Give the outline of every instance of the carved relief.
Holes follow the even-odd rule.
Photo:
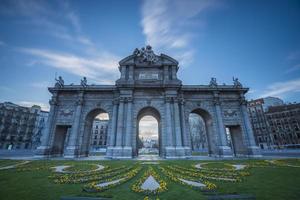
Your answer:
[[[226,109],[225,111],[224,109],[224,117],[227,118],[237,117],[238,115],[237,116],[237,111],[235,110],[230,109]]]
[[[60,111],[60,115],[65,117],[72,116],[74,112],[74,111],[69,109],[65,109]]]

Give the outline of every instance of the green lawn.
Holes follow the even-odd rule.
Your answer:
[[[224,176],[240,178],[241,182],[232,182],[217,180],[208,180],[218,187],[210,193],[229,194],[248,194],[255,195],[257,199],[300,199],[300,164],[299,159],[290,159],[277,161],[273,165],[266,161],[254,160],[250,160],[212,161],[193,161],[187,160],[165,161],[158,161],[159,165],[140,164],[146,161],[41,161],[36,161],[20,166],[16,169],[0,170],[0,199],[12,200],[47,199],[57,200],[62,196],[97,196],[106,197],[114,199],[143,199],[147,196],[151,199],[206,199],[205,193],[197,188],[193,188],[170,179],[161,169],[163,168],[171,172],[176,176],[180,176],[190,180],[194,179],[198,181],[196,173],[194,177],[192,172],[198,172],[193,166],[198,163],[209,163],[202,166],[207,170],[198,174],[199,176],[203,173],[212,177]],[[60,165],[71,165],[70,171],[79,173],[88,170],[94,170],[95,164],[100,164],[106,166],[104,170],[108,170],[123,167],[122,173],[117,176],[121,176],[135,167],[140,169],[139,173],[126,182],[101,192],[89,193],[82,190],[88,183],[82,183],[70,184],[65,183],[61,184],[55,183],[53,177],[60,177],[49,168]],[[151,166],[167,184],[167,190],[157,195],[149,195],[132,191],[131,187],[149,167]],[[232,170],[229,164],[245,164],[251,166],[243,171],[251,173],[247,176],[243,176],[237,172]],[[16,161],[0,160],[0,165],[5,166],[16,163]],[[90,173],[81,177],[93,177]],[[98,171],[96,175],[100,175],[105,172]],[[71,176],[76,177],[76,174]]]

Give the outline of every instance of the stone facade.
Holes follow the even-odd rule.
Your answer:
[[[266,113],[267,120],[269,125],[270,125],[270,129],[272,138],[272,146],[275,148],[300,148],[300,103],[296,103],[294,104],[288,104],[279,106],[269,107],[268,111]]]
[[[40,139],[48,116],[48,112],[42,111],[40,106],[25,107],[14,104],[10,102],[0,103],[0,149],[34,149],[41,144]]]
[[[55,87],[48,88],[52,95],[47,131],[43,139],[44,143],[38,148],[37,156],[54,156],[75,157],[88,155],[93,119],[100,113],[105,112],[109,114],[107,145],[107,157],[116,158],[131,158],[138,155],[137,142],[139,120],[146,115],[151,115],[157,119],[159,128],[159,155],[166,158],[187,157],[191,155],[191,140],[188,121],[189,113],[197,113],[205,120],[210,155],[223,157],[237,155],[255,156],[260,154],[259,150],[255,143],[251,125],[247,111],[247,103],[244,96],[249,88],[243,88],[236,78],[233,85],[218,85],[214,77],[209,85],[183,85],[177,76],[178,62],[165,54],[155,55],[149,45],[144,49],[136,49],[133,54],[125,58],[119,62],[119,69],[121,74],[115,85],[87,85],[86,79],[82,80],[81,85],[65,85],[60,77]],[[232,130],[232,137],[234,140],[235,150],[228,145],[225,128]]]
[[[93,123],[92,132],[91,140],[90,144],[91,148],[90,149],[96,150],[100,148],[106,148],[107,137],[108,127],[108,120],[103,120],[95,119]]]
[[[284,104],[283,100],[280,99],[275,97],[265,97],[267,98],[262,98],[254,100],[249,101],[248,104],[248,110],[253,130],[255,139],[258,146],[262,149],[272,149],[274,145],[274,143],[271,130],[267,119],[266,113],[271,106],[277,106],[282,105]]]

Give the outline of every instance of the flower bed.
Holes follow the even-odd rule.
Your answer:
[[[129,167],[121,166],[123,167],[114,168],[110,169],[112,168],[106,167],[104,170],[91,172],[84,172],[73,174],[56,174],[52,176],[50,176],[48,177],[54,179],[54,182],[57,183],[61,184],[72,183],[72,184],[79,183],[84,183],[92,181],[98,181],[109,178],[113,177],[117,177],[124,173],[125,173],[131,170],[134,167],[130,166]]]
[[[152,167],[149,167],[145,173],[133,184],[131,188],[134,192],[148,194],[157,194],[167,190],[167,183],[163,180],[161,178],[154,170]],[[142,189],[141,187],[142,185],[146,180],[149,176],[155,177],[154,178],[157,182],[158,180],[159,186],[158,188],[154,190]]]
[[[168,166],[167,168],[183,176],[196,177],[201,179],[202,180],[209,180],[207,179],[222,181],[229,181],[234,182],[241,181],[241,171],[240,173],[233,171],[235,172],[229,171],[227,172],[223,171],[222,173],[213,171],[205,170],[205,171],[193,169],[189,169],[178,166]],[[246,173],[242,174],[245,175],[246,175]]]
[[[196,179],[192,177],[183,176],[177,173],[175,175],[172,170],[167,170],[167,169],[163,167],[159,167],[160,170],[169,178],[173,181],[179,183],[183,185],[186,185],[195,189],[199,189],[199,187],[197,187],[190,185],[185,182],[181,180],[180,179],[180,178],[184,179],[188,179],[192,181],[199,181],[199,179]],[[203,183],[204,184],[206,185],[205,189],[212,190],[216,189],[218,187],[215,184],[210,182],[206,180],[202,180],[200,179]],[[204,188],[200,188],[200,190],[202,189]]]
[[[115,181],[113,180],[123,179],[113,184],[108,185],[104,187],[102,187],[96,186],[100,183],[95,181],[85,185],[84,187],[84,191],[89,192],[101,192],[108,189],[112,188],[125,182],[126,182],[135,176],[141,169],[141,167],[139,166],[135,166],[135,167],[125,174],[121,176],[110,178],[102,181],[101,183],[110,182]]]

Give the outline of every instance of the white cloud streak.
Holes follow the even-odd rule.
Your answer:
[[[165,51],[172,52],[175,57],[179,60],[181,65],[187,64],[191,63],[193,59],[194,49],[192,42],[193,37],[199,34],[199,29],[203,24],[203,20],[199,19],[199,15],[211,8],[217,5],[215,1],[211,0],[201,0],[203,1],[193,0],[186,1],[178,0],[144,0],[142,8],[142,19],[141,23],[143,28],[143,32],[146,37],[146,43],[161,51]],[[193,28],[197,28],[197,33],[192,31]]]
[[[267,87],[267,90],[260,96],[262,97],[266,97],[271,96],[283,98],[287,95],[294,93],[300,92],[300,79],[293,79],[295,80],[291,80],[283,82],[278,82],[274,83]]]
[[[71,54],[63,53],[40,49],[26,48],[20,48],[18,49],[24,53],[29,54],[34,56],[39,60],[35,63],[41,64],[60,69],[73,74],[80,76],[85,76],[89,78],[93,79],[94,82],[99,83],[111,83],[116,77],[118,73],[117,69],[119,58],[109,53],[103,52],[96,57],[86,58],[88,57],[82,57]]]

